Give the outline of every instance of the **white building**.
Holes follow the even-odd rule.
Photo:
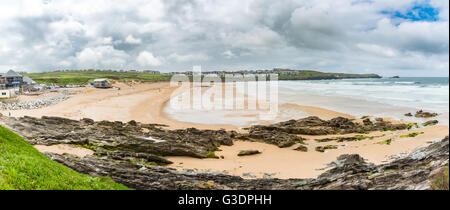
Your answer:
[[[4,90],[0,90],[0,98],[4,99],[6,98],[10,98],[15,96],[14,90],[10,89],[2,89]]]
[[[101,78],[103,79],[95,79],[93,83],[94,85],[94,87],[99,88],[111,88],[112,86],[108,79],[107,79]]]

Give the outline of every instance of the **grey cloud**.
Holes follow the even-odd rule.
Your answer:
[[[283,67],[329,71],[359,72],[364,73],[368,71],[381,74],[430,75],[423,68],[428,68],[437,75],[447,75],[449,42],[448,27],[448,15],[439,15],[443,18],[436,22],[408,22],[404,20],[395,20],[381,13],[382,10],[405,10],[415,3],[405,1],[393,3],[385,0],[365,1],[342,0],[338,1],[326,0],[315,1],[297,0],[271,1],[267,0],[247,1],[166,0],[162,1],[155,0],[149,1],[137,0],[124,3],[120,1],[79,1],[75,4],[65,0],[49,1],[30,16],[18,10],[15,15],[4,17],[0,14],[0,31],[9,35],[0,37],[0,58],[4,63],[0,65],[30,71],[44,71],[71,68],[115,68],[131,69],[156,68],[162,71],[180,71],[190,69],[194,65],[202,65],[204,70],[244,68],[250,69]],[[156,62],[136,62],[142,53],[152,56],[162,61],[158,67],[144,65]],[[433,5],[440,7],[440,11],[448,11],[448,5],[433,1]],[[133,43],[126,42],[128,35],[141,41]],[[18,0],[7,4],[20,4]],[[90,54],[96,59],[89,59]]]

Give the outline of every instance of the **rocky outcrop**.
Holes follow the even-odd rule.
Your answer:
[[[294,149],[294,150],[303,152],[307,152],[308,150],[308,148],[306,146],[300,145],[299,146]]]
[[[187,156],[199,158],[204,158],[211,151],[216,151],[219,146],[224,145],[233,145],[232,140],[236,133],[223,130],[200,130],[193,128],[181,130],[165,130],[162,125],[148,124],[143,124],[132,121],[128,123],[103,121],[95,122],[90,119],[84,119],[79,121],[56,117],[43,117],[39,119],[31,117],[24,117],[22,118],[5,118],[4,120],[9,127],[17,133],[21,135],[32,144],[46,145],[69,144],[85,147],[94,150],[97,154],[111,157],[112,159],[129,158],[135,158],[158,163],[167,164],[167,161],[163,160],[162,156]]]
[[[270,127],[261,127],[265,129],[259,129],[259,127],[258,127],[251,129],[248,134],[241,134],[236,137],[237,138],[241,140],[253,141],[257,141],[275,145],[281,148],[289,147],[297,143],[302,143],[305,139],[301,137],[281,131],[278,131],[275,129],[272,130]]]
[[[437,120],[431,120],[429,121],[428,121],[424,123],[423,122],[423,126],[430,126],[438,124],[440,122]]]
[[[261,152],[257,150],[243,150],[239,152],[238,155],[239,156],[247,156],[254,155],[262,153]]]
[[[303,119],[287,121],[268,126],[252,126],[249,130],[250,133],[257,131],[270,131],[281,132],[289,134],[316,135],[342,134],[353,133],[364,133],[372,131],[398,130],[402,130],[407,128],[407,124],[394,124],[379,118],[374,122],[370,121],[370,119],[365,119],[363,124],[357,123],[350,119],[339,117],[332,119],[328,121],[323,120],[317,117],[309,117]]]
[[[95,156],[90,156],[80,159],[74,157],[46,153],[50,158],[79,172],[97,176],[108,176],[120,183],[132,188],[149,190],[216,189],[233,189],[250,190],[273,189],[321,190],[374,190],[378,189],[387,190],[421,190],[430,189],[430,181],[436,173],[449,164],[449,141],[448,137],[443,140],[426,147],[418,149],[405,157],[386,164],[376,165],[367,162],[358,155],[342,155],[337,160],[330,164],[332,168],[314,179],[295,179],[283,180],[270,178],[264,179],[255,179],[247,180],[240,177],[216,173],[209,173],[182,171],[177,171],[173,169],[158,166],[144,165],[137,163],[111,161],[107,159],[102,159]]]
[[[327,150],[333,149],[337,149],[339,147],[335,145],[328,145],[324,146],[319,146],[314,149],[318,152],[322,152],[322,153],[326,151]]]
[[[422,110],[420,110],[416,112],[415,117],[420,118],[429,118],[438,116],[438,114],[436,113],[425,112]]]

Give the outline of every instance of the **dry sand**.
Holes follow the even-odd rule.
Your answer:
[[[294,150],[299,145],[295,145],[289,148],[279,148],[276,146],[263,143],[240,141],[235,141],[233,146],[223,146],[219,148],[223,151],[216,152],[216,156],[224,156],[224,159],[198,159],[186,157],[171,157],[168,159],[175,163],[171,166],[178,169],[192,169],[200,171],[216,171],[241,176],[248,174],[245,178],[262,178],[265,174],[269,174],[273,177],[285,179],[290,178],[314,178],[325,171],[327,164],[335,160],[339,156],[343,154],[359,154],[370,162],[377,164],[383,163],[392,159],[392,156],[402,153],[408,153],[420,146],[428,146],[430,141],[443,139],[448,133],[448,127],[444,126],[435,126],[408,131],[388,132],[374,132],[365,135],[370,136],[380,136],[385,134],[385,136],[369,140],[365,140],[354,142],[346,142],[340,143],[336,142],[318,143],[313,139],[329,138],[334,136],[302,136],[308,139],[305,143],[308,148],[308,152],[302,152]],[[337,145],[339,149],[333,150],[327,150],[324,154],[314,150],[316,146]],[[236,155],[242,150],[255,150],[259,150],[262,154],[240,157]],[[425,134],[412,138],[400,138],[401,135],[412,133],[413,132],[425,132]],[[391,138],[394,139],[391,145],[385,145],[375,144],[378,142],[384,141]],[[341,136],[354,136],[354,134],[349,134]]]
[[[390,156],[406,152],[410,152],[419,146],[427,146],[431,140],[444,138],[448,133],[448,126],[434,126],[410,131],[384,132],[374,132],[367,136],[379,136],[385,133],[383,137],[355,142],[337,143],[338,142],[318,143],[313,139],[326,138],[332,136],[304,136],[307,140],[308,152],[301,152],[293,150],[296,146],[282,149],[272,145],[261,143],[236,141],[232,147],[222,146],[220,151],[215,154],[219,156],[223,155],[225,159],[198,159],[186,157],[167,157],[174,162],[171,167],[182,169],[192,169],[218,171],[241,176],[245,173],[251,173],[247,178],[256,177],[262,177],[266,174],[270,174],[274,177],[281,178],[312,178],[324,172],[327,163],[334,161],[340,154],[359,154],[373,163],[381,163],[389,160]],[[29,116],[37,117],[48,116],[56,116],[74,119],[90,118],[96,120],[122,121],[126,122],[133,120],[144,123],[166,124],[172,129],[195,127],[199,129],[216,129],[239,130],[237,126],[229,125],[214,125],[180,122],[172,119],[164,113],[164,108],[176,88],[170,87],[169,83],[147,83],[130,86],[125,84],[114,84],[121,90],[111,89],[77,88],[84,93],[73,96],[69,99],[58,104],[34,110],[0,111],[7,116],[10,112],[12,117]],[[282,104],[279,109],[295,109],[325,119],[329,119],[339,116],[350,118],[355,118],[347,114],[321,108],[294,104]],[[35,146],[42,152],[66,153],[81,156],[93,154],[85,149],[58,145],[49,147],[41,146]],[[324,153],[315,152],[314,147],[328,144],[340,146],[335,150],[329,150]],[[263,153],[246,157],[238,157],[239,150],[256,149]],[[399,136],[413,132],[422,132],[426,133],[413,138],[399,138]],[[375,143],[391,138],[395,139],[391,145],[380,145]],[[31,97],[36,98],[36,95],[22,99],[27,101]]]
[[[45,152],[49,152],[64,155],[62,154],[67,154],[74,155],[81,158],[89,155],[93,155],[95,153],[91,150],[87,149],[78,147],[72,145],[68,145],[63,144],[59,145],[54,145],[50,146],[40,145],[35,145],[34,147],[43,153]]]
[[[169,83],[166,82],[162,83],[154,83],[138,84],[131,86],[121,83],[113,85],[121,90],[113,89],[96,89],[91,87],[71,89],[74,90],[79,90],[83,92],[82,94],[74,95],[70,99],[48,107],[31,110],[0,111],[5,116],[19,117],[28,116],[36,117],[49,116],[57,116],[77,120],[84,118],[90,118],[97,121],[106,120],[127,122],[133,120],[144,123],[152,123],[169,125],[171,129],[175,129],[195,127],[201,129],[218,129],[222,128],[229,129],[237,129],[237,126],[227,125],[209,125],[179,122],[171,119],[167,117],[163,110],[171,95],[177,88],[171,87]],[[22,100],[30,100],[27,97]]]

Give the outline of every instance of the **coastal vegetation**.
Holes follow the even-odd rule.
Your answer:
[[[431,181],[431,188],[434,190],[449,190],[449,167],[447,166],[445,166],[442,171],[435,175]]]
[[[428,121],[424,123],[423,124],[424,127],[429,126],[433,126],[438,124],[440,122],[436,120],[430,120],[432,121]]]
[[[339,147],[335,145],[325,145],[327,146],[322,146],[316,147],[316,148],[315,150],[319,152],[326,152],[324,151],[332,149],[336,149]]]
[[[389,139],[384,141],[378,142],[375,144],[385,145],[383,144],[387,145],[390,145],[392,143],[392,139]]]
[[[58,163],[53,161],[38,151],[22,138],[16,134],[0,125],[0,190],[125,190],[129,188],[117,183],[108,177],[94,177],[76,172]]]
[[[220,158],[212,151],[208,151],[206,155],[205,154],[205,158],[209,158],[218,159]]]
[[[407,127],[407,130],[411,130],[414,126],[414,128],[419,128],[419,125],[416,123],[409,123]]]
[[[153,82],[170,81],[172,74],[148,74],[143,72],[131,71],[96,70],[68,70],[66,71],[60,71],[36,73],[23,74],[29,77],[39,83],[50,85],[52,84],[59,85],[85,85],[93,82],[94,79],[102,78],[106,78],[113,81],[122,82],[136,81],[143,82]],[[356,74],[334,73],[326,73],[317,71],[305,70],[299,70],[289,74],[279,74],[279,80],[315,80],[357,78],[382,78],[378,75],[374,74]]]
[[[424,134],[424,132],[414,132],[416,133],[412,133],[405,135],[399,136],[402,138],[413,138],[419,135]]]

